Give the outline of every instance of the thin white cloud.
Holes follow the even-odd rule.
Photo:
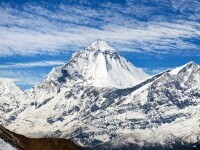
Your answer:
[[[151,75],[154,75],[168,70],[175,69],[173,68],[165,67],[167,68],[142,68],[144,71]]]
[[[55,12],[40,6],[26,5],[21,10],[17,10],[10,7],[0,7],[0,20],[1,18],[0,27],[0,56],[19,54],[17,55],[31,55],[44,53],[48,52],[54,54],[58,53],[61,51],[76,50],[87,46],[96,39],[103,39],[109,41],[117,49],[121,51],[141,51],[168,52],[172,50],[193,49],[199,49],[199,46],[184,39],[199,38],[200,36],[200,23],[198,22],[179,19],[175,21],[159,20],[154,20],[146,22],[139,21],[130,16],[140,15],[141,11],[145,15],[157,8],[154,7],[138,6],[139,8],[135,9],[135,5],[128,4],[127,8],[116,4],[113,4],[107,3],[102,5],[103,9],[95,9],[83,6],[75,6],[73,7],[65,5],[59,5]]]
[[[64,65],[66,63],[63,61],[57,60],[53,61],[40,61],[32,62],[14,63],[9,63],[0,65],[0,78],[8,78],[15,82],[15,83],[21,87],[26,86],[26,88],[29,87],[33,86],[41,82],[44,77],[46,76],[49,71],[48,70],[38,69],[34,67],[37,67],[42,68],[56,66]],[[35,68],[36,70],[33,69]]]
[[[3,78],[7,78],[11,79],[19,85],[21,85],[32,86],[37,84],[41,82],[42,80],[46,75],[45,73],[41,72],[37,72],[37,73],[33,71],[29,71],[17,70],[1,70],[0,73],[0,77]]]
[[[19,81],[18,80],[11,78],[5,78],[7,77],[1,78],[0,76],[0,81],[15,82]]]
[[[63,61],[58,61],[54,60],[56,61],[43,61],[31,62],[15,63],[7,63],[9,64],[0,65],[0,69],[4,69],[19,68],[27,68],[40,67],[55,66],[63,65],[66,63]]]

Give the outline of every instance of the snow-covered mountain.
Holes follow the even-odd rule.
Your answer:
[[[23,93],[23,92],[20,88],[15,85],[13,80],[12,79],[0,78],[0,123],[2,123],[2,120],[5,119],[5,115],[8,115],[12,113],[17,111],[17,110],[20,106],[24,105],[22,101],[21,101]],[[11,120],[15,118],[9,118]]]
[[[11,129],[15,128],[20,127],[21,124],[28,124],[28,126],[32,125],[33,118],[35,119],[34,123],[38,124],[42,125],[43,131],[45,135],[50,131],[51,127],[55,129],[52,124],[60,123],[60,121],[65,120],[65,123],[69,123],[72,120],[80,120],[81,117],[85,117],[92,111],[96,111],[97,107],[101,105],[106,105],[102,102],[104,102],[103,93],[107,92],[116,88],[125,88],[135,85],[148,77],[148,75],[140,69],[134,66],[124,58],[120,56],[117,52],[104,41],[98,40],[90,46],[84,50],[73,54],[72,58],[66,65],[54,68],[49,74],[43,81],[43,82],[29,90],[25,91],[23,95],[25,100],[28,100],[30,107],[24,106],[20,108],[24,111],[18,115],[18,113],[14,113],[11,115],[7,115],[6,120],[10,121],[8,118],[14,117],[15,119],[17,114],[18,116],[16,120],[13,121],[18,125],[11,123]],[[42,134],[40,125],[34,132]],[[27,130],[26,128],[21,129],[19,130]],[[94,104],[98,102],[98,106]],[[37,124],[33,127],[37,128]],[[29,133],[28,131],[25,133]]]
[[[200,97],[199,93],[200,89],[200,66],[199,66],[193,62],[191,62],[183,66],[170,71],[165,72],[148,79],[142,83],[134,87],[126,89],[119,89],[111,91],[107,95],[107,100],[112,100],[112,104],[105,109],[101,109],[93,114],[85,120],[83,120],[85,126],[81,127],[86,129],[84,129],[81,134],[83,135],[87,134],[94,138],[93,141],[101,143],[101,140],[105,142],[128,133],[132,133],[136,137],[136,141],[143,141],[140,143],[148,142],[152,143],[152,142],[165,144],[169,141],[172,142],[176,138],[183,138],[187,142],[197,142],[200,135]]]
[[[90,87],[103,88],[103,87],[110,88],[125,88],[133,86],[140,82],[149,76],[141,69],[134,66],[124,58],[104,41],[100,40],[97,40],[90,46],[84,50],[74,53],[70,61],[65,65],[54,68],[44,80],[43,82],[36,86],[26,92],[26,97],[32,100],[32,105],[36,105],[39,107],[45,103],[46,103],[55,97],[55,95],[59,95],[62,88],[69,88],[71,91],[71,87],[76,86],[80,86],[84,88]]]
[[[142,70],[135,67],[122,57],[104,41],[96,41],[89,47],[83,51],[75,53],[70,61],[64,66],[54,68],[41,84],[37,85],[31,89],[24,92],[22,98],[26,103],[18,108],[17,111],[4,116],[3,124],[13,131],[33,137],[45,137],[43,136],[72,138],[81,145],[88,146],[92,146],[112,141],[109,145],[115,145],[115,139],[122,137],[130,139],[127,143],[136,142],[140,145],[151,143],[156,144],[166,145],[180,139],[184,142],[189,143],[195,143],[199,141],[200,137],[200,66],[192,62],[186,64],[173,70],[166,71],[149,78]],[[14,117],[16,119],[8,119]]]
[[[166,144],[180,138],[185,142],[194,143],[199,141],[200,133],[200,97],[199,93],[200,89],[200,66],[192,62],[176,69],[159,74],[132,88],[121,90],[114,90],[108,94],[114,102],[108,108],[100,110],[83,121],[86,124],[85,129],[82,134],[87,133],[97,141],[97,140],[106,142],[122,135],[130,133],[135,136],[135,140],[139,143],[155,143]]]
[[[105,42],[106,41],[99,40],[96,41],[90,46],[84,50],[74,53],[70,61],[65,65],[60,67],[54,68],[44,81],[43,85],[50,82],[57,85],[63,85],[68,86],[77,85],[101,87],[112,87],[123,88],[130,87],[138,83],[148,77],[148,75],[140,69],[134,66],[124,58],[119,55],[117,51],[116,51]]]

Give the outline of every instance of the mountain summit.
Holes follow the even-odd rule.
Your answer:
[[[148,75],[140,69],[134,66],[124,58],[116,51],[106,42],[101,40],[97,40],[90,46],[84,50],[77,52],[73,54],[72,58],[66,65],[59,67],[54,68],[51,72],[46,79],[46,82],[52,82],[58,85],[72,86],[73,85],[93,86],[100,87],[110,87],[123,88],[130,87],[138,83],[142,80],[147,79]]]
[[[106,41],[102,40],[98,40],[94,42],[93,42],[91,46],[87,48],[89,49],[87,50],[99,50],[103,52],[108,51],[115,51],[115,49],[110,46],[109,45]]]

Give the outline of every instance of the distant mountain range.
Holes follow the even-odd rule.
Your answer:
[[[133,147],[137,150],[141,149],[172,148],[198,148],[198,142],[200,142],[200,66],[192,62],[186,64],[172,70],[168,70],[153,76],[149,76],[141,69],[134,66],[124,58],[104,41],[98,40],[84,50],[74,54],[69,62],[62,66],[54,68],[49,74],[41,83],[26,91],[21,91],[11,80],[0,79],[0,123],[12,131],[31,137],[48,137],[72,139],[82,146],[94,149],[127,149]]]

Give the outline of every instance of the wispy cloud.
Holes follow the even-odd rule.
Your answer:
[[[198,39],[200,36],[200,24],[198,21],[190,19],[181,16],[181,14],[175,15],[171,17],[161,13],[159,16],[155,17],[154,12],[160,10],[160,7],[135,4],[131,2],[127,2],[126,5],[122,5],[111,3],[99,4],[99,7],[95,8],[84,6],[73,6],[61,4],[52,9],[49,9],[45,7],[36,5],[25,5],[20,9],[15,9],[6,5],[0,7],[0,20],[1,18],[0,27],[0,56],[11,55],[30,55],[46,53],[46,52],[54,54],[62,51],[75,50],[88,46],[92,42],[97,39],[103,39],[108,41],[117,49],[121,51],[132,51],[143,52],[150,51],[162,53],[166,53],[179,50],[199,50],[199,45],[190,39]],[[171,9],[185,11],[185,9],[179,8],[181,4],[177,4],[174,0],[171,4]],[[146,18],[146,20],[141,20],[141,17]]]
[[[58,60],[54,60],[56,61],[38,61],[32,62],[14,63],[9,63],[0,65],[0,77],[3,78],[8,78],[13,81],[18,85],[24,89],[30,88],[30,87],[35,85],[41,82],[44,78],[48,74],[52,67],[57,66],[59,66],[65,64],[66,62]],[[47,68],[48,66],[48,70]]]
[[[40,67],[55,66],[63,65],[66,63],[63,61],[38,61],[36,62],[31,62],[15,63],[10,63],[2,65],[0,65],[0,69],[5,69],[20,68],[29,68]]]
[[[167,68],[142,68],[145,72],[151,75],[154,75],[165,71],[175,69],[173,68],[165,67]]]
[[[30,87],[37,84],[41,82],[42,78],[43,78],[47,75],[45,73],[41,72],[28,71],[18,70],[1,70],[0,73],[0,77],[3,78],[9,78],[19,85],[21,86],[25,85]]]

